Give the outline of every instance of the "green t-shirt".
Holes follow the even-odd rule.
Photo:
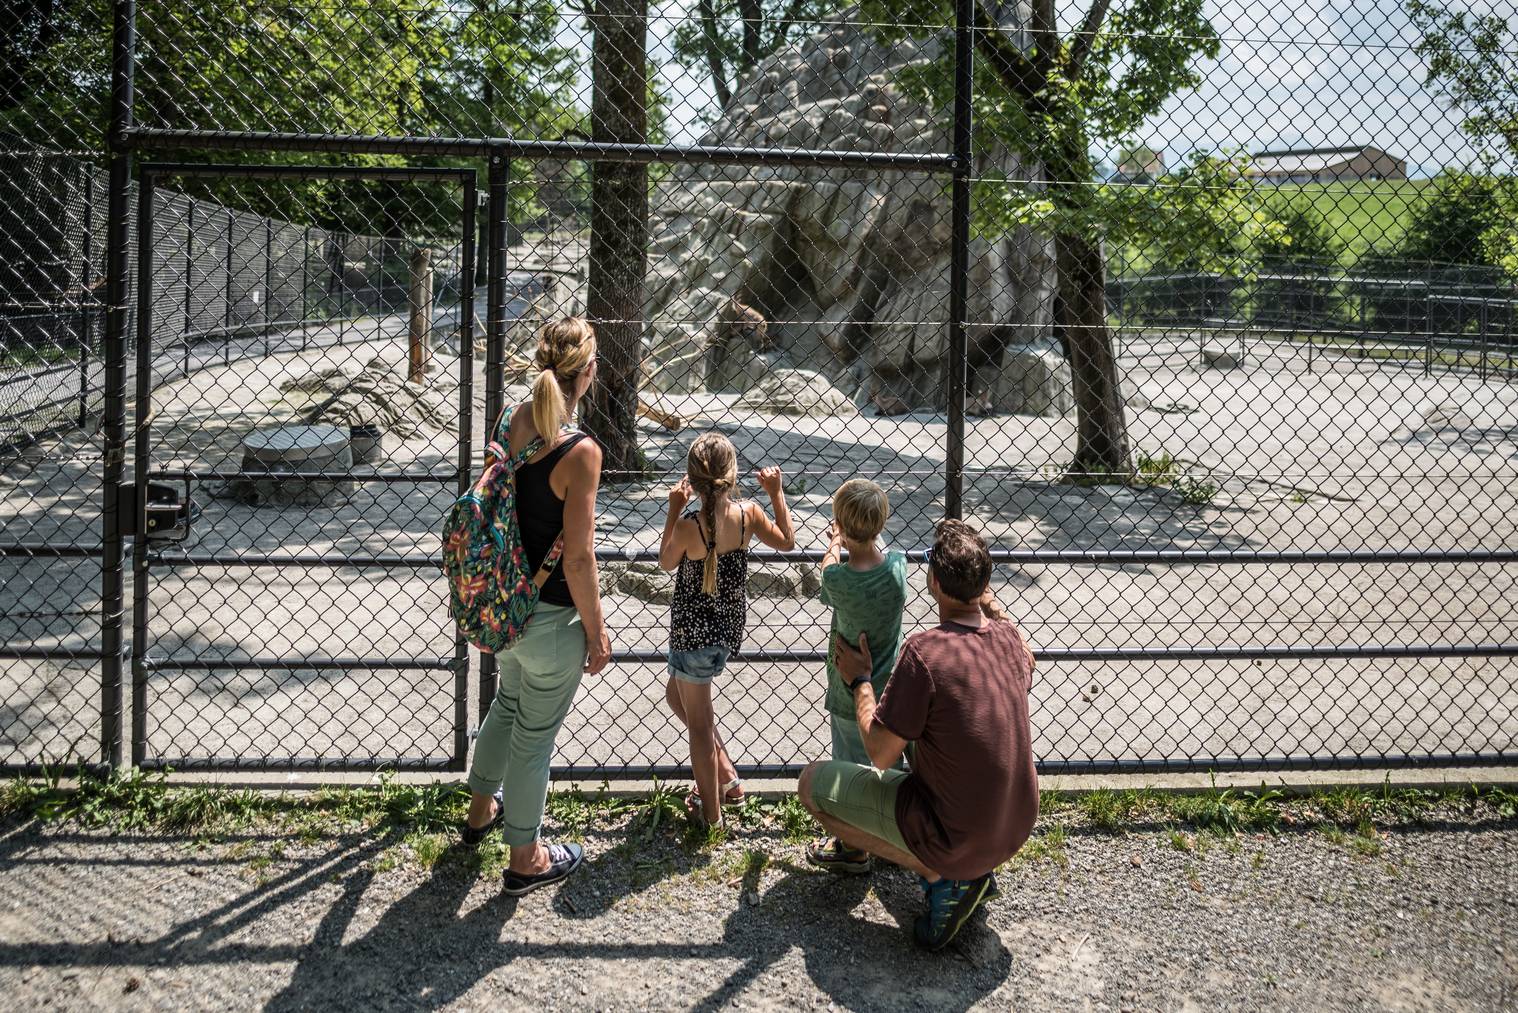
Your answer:
[[[882,694],[894,668],[902,641],[902,623],[907,591],[907,564],[904,552],[892,550],[878,567],[863,571],[854,570],[844,563],[833,564],[823,571],[820,600],[834,609],[828,645],[826,709],[832,714],[849,719],[855,718],[854,700],[836,669],[834,637],[838,635],[857,646],[861,632],[867,635],[872,657],[872,682],[877,698]]]

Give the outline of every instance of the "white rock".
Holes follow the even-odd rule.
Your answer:
[[[1240,367],[1243,363],[1243,356],[1238,348],[1226,348],[1215,345],[1208,345],[1203,347],[1201,355],[1204,363],[1208,368],[1221,369],[1230,369]]]
[[[922,174],[780,166],[758,170],[715,165],[679,166],[657,184],[646,310],[650,334],[646,367],[651,387],[669,393],[752,389],[762,366],[802,366],[821,372],[834,387],[861,392],[860,399],[929,409],[942,399],[940,378],[946,353],[950,238],[949,202],[940,180]],[[745,76],[727,109],[699,143],[783,145],[858,151],[942,152],[949,148],[948,117],[919,103],[898,86],[910,69],[941,54],[942,36],[884,46],[863,25],[841,22],[785,48]],[[994,241],[972,240],[968,316],[981,336],[989,324],[1004,345],[1025,344],[1049,334],[1053,261],[1050,243],[1027,228]],[[759,362],[749,355],[770,349],[733,349],[720,315],[734,297],[765,315],[778,357]],[[1028,174],[1019,157],[1006,149],[983,149],[976,172],[1017,178]],[[853,375],[855,359],[863,364],[863,376]]]

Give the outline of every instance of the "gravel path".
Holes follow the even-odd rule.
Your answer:
[[[564,887],[514,902],[500,895],[498,877],[451,850],[428,868],[405,843],[361,830],[300,838],[274,828],[206,841],[12,825],[0,837],[0,986],[8,1008],[683,1009],[1264,1009],[1511,1010],[1518,999],[1518,824],[1448,822],[1361,838],[1309,830],[1222,839],[1152,827],[1111,835],[1045,820],[1033,843],[1002,877],[1004,894],[943,956],[923,955],[906,944],[899,924],[915,916],[920,896],[911,878],[894,868],[868,879],[837,879],[805,869],[800,846],[768,833],[740,834],[723,846],[692,850],[665,835],[631,843],[625,819],[597,823],[585,837],[588,866]]]

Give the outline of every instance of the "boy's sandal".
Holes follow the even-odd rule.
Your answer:
[[[826,839],[812,842],[807,849],[806,856],[809,863],[833,873],[853,875],[868,874],[872,869],[872,856],[867,852],[846,847],[837,837],[831,837]]]
[[[460,837],[462,844],[467,847],[477,847],[489,833],[502,825],[504,818],[504,800],[503,789],[498,789],[492,796],[495,805],[495,809],[492,818],[485,825],[478,827],[473,827],[468,823],[467,816],[461,828]]]

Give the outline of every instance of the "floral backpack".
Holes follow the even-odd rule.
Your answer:
[[[457,498],[443,526],[443,568],[448,581],[451,615],[467,641],[483,652],[493,654],[511,647],[520,637],[538,602],[539,594],[562,556],[563,538],[559,535],[535,576],[529,568],[516,517],[516,470],[545,446],[538,436],[513,457],[506,451],[504,431],[509,426],[509,409],[497,425],[495,436],[485,447],[492,459],[471,489]]]

